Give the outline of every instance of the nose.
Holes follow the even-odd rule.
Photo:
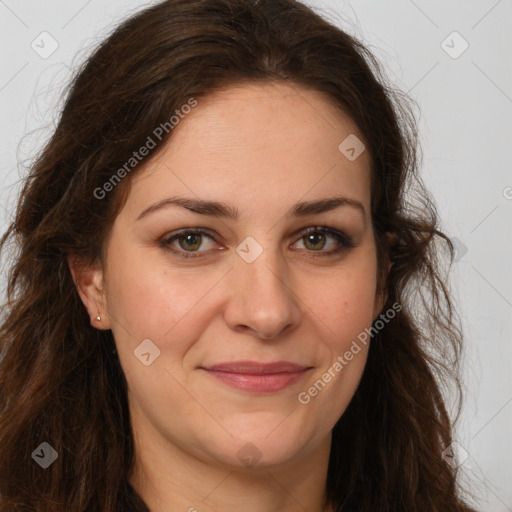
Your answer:
[[[300,301],[293,289],[290,282],[288,269],[280,257],[269,250],[265,250],[254,262],[248,263],[241,258],[237,259],[229,275],[230,298],[224,312],[225,322],[232,331],[247,333],[262,339],[273,339],[296,328],[300,324],[301,316]]]

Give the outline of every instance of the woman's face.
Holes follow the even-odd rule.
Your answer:
[[[329,442],[331,430],[353,397],[364,368],[368,347],[358,341],[359,351],[352,344],[380,313],[383,301],[376,293],[377,260],[370,214],[370,157],[361,144],[362,136],[354,124],[318,93],[294,86],[248,84],[224,90],[202,101],[174,127],[170,143],[133,178],[127,201],[115,222],[106,247],[106,261],[102,276],[105,299],[102,326],[112,329],[129,390],[129,400],[134,432],[152,449],[173,447],[206,462],[239,467],[256,463],[266,466],[295,461]],[[257,366],[208,371],[211,366],[238,362],[267,363],[286,362],[298,365],[304,371],[267,367],[267,377]]]

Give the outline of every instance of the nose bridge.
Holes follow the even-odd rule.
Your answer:
[[[288,300],[290,291],[288,287],[286,266],[276,248],[269,241],[264,250],[261,245],[260,254],[256,257],[256,247],[251,246],[249,241],[249,246],[251,253],[251,259],[245,259],[241,256],[239,261],[235,264],[235,270],[239,275],[243,274],[244,277],[240,276],[240,280],[245,284],[242,298],[249,298],[255,306],[259,299],[264,303],[277,302],[283,302]]]
[[[273,338],[286,328],[298,323],[300,316],[300,310],[295,295],[292,290],[287,267],[279,249],[271,241],[271,237],[266,237],[265,242],[259,243],[253,238],[249,237],[237,247],[238,256],[232,270],[232,285],[231,300],[226,311],[226,320],[232,329],[250,329],[263,338]]]
[[[246,274],[250,285],[257,291],[262,292],[269,292],[273,291],[284,295],[288,289],[286,285],[286,269],[275,248],[266,248],[253,262],[249,263],[245,260],[238,263],[238,270]]]

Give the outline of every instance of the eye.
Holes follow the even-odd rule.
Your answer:
[[[214,239],[207,231],[195,229],[197,230],[184,230],[178,233],[168,237],[164,237],[159,244],[164,248],[171,251],[181,257],[186,258],[192,258],[201,256],[201,254],[192,254],[195,253],[201,253],[206,251],[198,251],[203,246],[204,239],[209,239],[210,241],[214,241]],[[176,249],[176,243],[178,247]]]
[[[302,236],[296,243],[303,242],[306,253],[319,253],[317,254],[309,254],[310,257],[326,257],[333,256],[356,246],[355,245],[352,238],[337,230],[325,227],[311,227],[302,232]],[[215,242],[214,237],[208,232],[202,229],[185,229],[179,232],[163,238],[160,241],[160,246],[182,258],[194,258],[205,256],[203,253],[207,252],[213,248],[211,242]],[[204,243],[210,240],[210,244]],[[329,250],[324,249],[330,246]]]
[[[335,255],[355,246],[352,238],[337,230],[325,227],[311,227],[306,230],[298,242],[304,241],[305,249],[309,252],[317,252],[320,254],[311,254],[312,257],[324,256],[328,257],[329,256]],[[332,246],[330,250],[323,250],[328,245]],[[331,239],[331,243],[329,245],[329,238]]]

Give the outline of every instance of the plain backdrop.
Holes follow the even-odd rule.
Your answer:
[[[467,338],[464,372],[466,396],[456,439],[467,455],[461,466],[465,479],[480,500],[478,508],[487,512],[512,511],[512,172],[512,59],[512,0],[399,0],[319,1],[307,0],[309,5],[366,43],[383,65],[391,82],[409,94],[420,106],[419,123],[423,153],[423,176],[436,201],[444,230],[454,240],[458,253],[453,272],[456,298]],[[33,158],[51,132],[57,118],[60,95],[71,73],[95,44],[108,34],[120,19],[148,4],[138,0],[0,0],[0,227],[3,232],[12,215],[24,162]],[[5,288],[5,267],[0,283]]]

